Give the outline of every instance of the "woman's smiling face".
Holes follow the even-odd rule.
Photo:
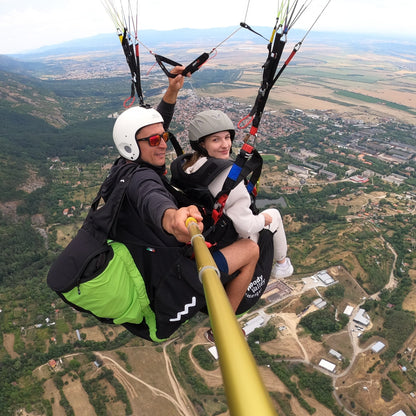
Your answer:
[[[229,131],[220,131],[222,132],[217,132],[210,135],[205,138],[203,142],[201,142],[201,146],[206,150],[209,156],[221,159],[228,159],[230,155],[230,152],[232,144],[231,136]]]

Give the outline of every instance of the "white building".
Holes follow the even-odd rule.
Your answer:
[[[343,357],[342,358],[342,354],[333,349],[330,349],[329,352],[329,354],[335,357],[340,361],[341,361]]]
[[[385,346],[385,344],[380,341],[376,342],[371,348],[372,352],[377,353],[381,351]]]
[[[218,352],[216,346],[213,346],[208,349],[208,350],[214,358],[216,360],[218,360],[219,356],[218,357]]]
[[[335,372],[336,365],[324,359],[321,359],[319,363],[319,366],[333,373],[334,372]]]
[[[318,298],[313,301],[313,305],[317,307],[319,309],[323,309],[327,304],[327,302],[321,298]]]
[[[352,307],[354,306],[347,305],[343,313],[348,316],[351,316],[354,308]]]
[[[288,171],[291,171],[301,176],[306,178],[309,177],[309,170],[303,167],[291,164],[288,164]]]
[[[337,282],[333,279],[333,277],[328,274],[327,270],[323,270],[316,273],[315,276],[326,285],[328,286],[333,284]]]
[[[404,411],[400,410],[399,411],[393,414],[392,416],[407,416]]]
[[[264,318],[259,315],[254,318],[248,321],[244,327],[243,328],[246,335],[248,335],[254,331],[255,329],[259,328],[264,325]]]
[[[360,308],[358,312],[353,319],[354,321],[362,325],[367,326],[369,325],[370,321],[370,320],[365,310],[365,309]]]

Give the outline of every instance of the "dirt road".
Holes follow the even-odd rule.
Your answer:
[[[102,361],[106,363],[107,367],[113,370],[114,374],[125,389],[129,397],[133,399],[137,397],[137,393],[132,385],[129,381],[130,378],[141,383],[153,393],[156,396],[162,397],[172,403],[178,412],[179,415],[184,416],[197,416],[194,408],[187,396],[179,384],[174,374],[169,357],[166,352],[166,348],[169,343],[166,343],[163,348],[167,372],[168,377],[175,393],[175,397],[149,384],[125,370],[122,366],[109,356],[106,356],[99,352],[94,352]]]

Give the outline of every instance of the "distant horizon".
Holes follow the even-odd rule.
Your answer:
[[[60,42],[48,44],[31,49],[23,50],[11,53],[0,53],[2,55],[10,57],[42,53],[64,46],[69,46],[81,41],[104,38],[114,39],[114,45],[120,45],[116,32],[111,32],[99,33],[85,37],[78,37]],[[305,41],[306,44],[308,38],[313,38],[317,36],[334,35],[338,36],[347,35],[355,38],[361,36],[365,39],[370,39],[374,40],[378,39],[383,40],[388,39],[392,41],[406,41],[411,43],[416,42],[416,35],[413,37],[402,34],[395,35],[383,33],[372,33],[349,31],[317,30],[310,33]],[[140,33],[147,33],[180,32],[187,31],[202,32],[216,30],[232,31],[237,26],[222,26],[220,27],[202,28],[200,29],[187,27],[163,30],[159,29],[145,29],[139,32],[139,40],[140,38]],[[288,36],[288,42],[297,42],[299,39],[295,36]],[[306,31],[294,28],[291,33],[295,32],[298,36]],[[271,30],[268,26],[259,26],[253,29]],[[259,43],[265,43],[266,41],[257,36]],[[240,31],[240,38],[243,33],[249,34],[249,31],[244,32]],[[255,35],[253,35],[253,41],[257,41]],[[238,38],[238,33],[234,36]],[[250,37],[246,35],[245,37]]]
[[[100,0],[71,0],[70,2],[59,0],[52,2],[48,0],[21,0],[17,2],[0,2],[0,54],[16,54],[87,37],[115,32],[115,26]],[[360,33],[367,36],[386,36],[395,38],[416,40],[416,26],[413,19],[416,14],[416,3],[408,0],[397,0],[393,3],[387,0],[318,0],[310,1],[306,0],[297,5],[305,4],[305,11],[296,22],[294,29],[308,30],[313,25],[312,32]],[[226,27],[238,26],[242,20],[253,27],[263,26],[272,29],[275,23],[279,0],[226,0],[212,0],[198,3],[198,7],[186,5],[180,8],[173,2],[158,0],[151,2],[138,2],[137,24],[139,32],[152,29],[167,30],[193,28]],[[121,4],[125,0],[120,0],[113,4]],[[319,15],[319,20],[314,23]]]

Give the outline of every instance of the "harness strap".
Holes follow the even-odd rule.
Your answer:
[[[195,72],[208,60],[210,55],[206,52],[204,52],[193,61],[185,67],[186,68],[182,71],[182,75],[186,76],[188,74],[192,74]],[[175,78],[178,74],[171,74],[166,67],[164,63],[174,66],[181,66],[181,64],[175,61],[158,54],[154,54],[156,61],[159,65],[165,74],[170,78]]]
[[[268,97],[273,86],[276,81],[275,74],[286,43],[286,38],[281,36],[283,34],[277,33],[273,43],[268,45],[269,52],[268,57],[263,67],[263,77],[254,106],[250,113],[251,116],[254,116],[252,126],[255,130],[254,135],[257,131]]]
[[[181,64],[177,62],[158,54],[154,54],[156,61],[159,65],[165,74],[170,78],[175,78],[176,76],[176,74],[171,74],[168,70],[164,64],[165,63],[166,63],[173,66],[181,66]]]
[[[300,48],[303,42],[310,32],[329,4],[331,0],[327,0],[327,2],[321,11],[300,41],[296,44],[291,53],[279,71],[277,73],[277,69],[286,41],[287,35],[289,31],[308,7],[311,3],[306,1],[297,10],[298,1],[296,0],[293,5],[289,5],[289,2],[281,2],[279,8],[275,23],[270,40],[267,47],[269,51],[267,59],[263,67],[263,79],[256,98],[254,106],[248,115],[239,121],[238,128],[243,129],[251,125],[250,133],[245,140],[252,136],[256,136],[258,128],[270,91],[284,70],[293,58],[296,53]],[[251,28],[251,27],[244,22],[239,25],[264,38],[263,36]]]
[[[247,180],[246,188],[250,195],[257,196],[256,185],[260,177],[263,163],[262,157],[254,147],[246,143],[244,143],[223,185],[222,189],[215,198],[215,201],[212,213],[212,217],[215,224],[219,219],[223,212],[225,204],[232,189],[233,189],[243,180]],[[247,177],[251,174],[250,178]]]
[[[300,48],[302,43],[300,42],[298,42],[294,47],[291,53],[284,63],[280,70],[279,71],[276,75],[273,80],[273,85],[276,82],[284,70],[293,58],[294,56]]]
[[[184,154],[183,150],[178,141],[175,135],[171,134],[170,139],[171,142],[174,148],[176,155],[179,156]]]
[[[204,52],[192,62],[183,70],[182,75],[186,76],[188,74],[192,74],[196,71],[207,61],[209,57],[209,53]]]
[[[128,65],[130,70],[132,79],[131,94],[129,98],[124,102],[125,107],[133,105],[134,100],[134,91],[135,89],[140,100],[140,104],[144,104],[143,92],[142,92],[140,72],[140,66],[138,44],[137,42],[134,50],[133,43],[129,41],[129,35],[126,28],[125,28],[121,39],[121,43],[126,59]],[[131,101],[129,105],[127,103]]]
[[[136,164],[128,164],[123,169],[123,174],[109,196],[109,197],[102,208],[98,209],[99,204],[102,198],[104,183],[101,186],[97,194],[92,203],[86,219],[83,225],[83,228],[87,229],[98,241],[105,242],[114,232],[121,207],[131,177],[137,166]],[[98,226],[100,224],[104,224],[104,228]],[[98,218],[99,221],[94,220],[91,218]]]
[[[260,177],[263,163],[262,157],[254,147],[246,143],[240,148],[240,152],[224,183],[221,193],[228,193],[242,180],[247,178],[248,190],[250,194],[253,190]]]

